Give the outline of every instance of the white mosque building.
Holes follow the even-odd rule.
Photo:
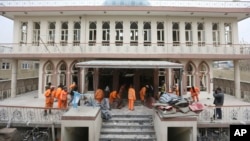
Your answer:
[[[166,82],[168,91],[173,91],[176,84],[180,89],[181,95],[187,94],[191,86],[197,86],[205,93],[212,93],[213,89],[213,73],[212,69],[214,61],[225,61],[229,60],[233,62],[234,76],[235,83],[234,88],[236,96],[240,98],[240,81],[239,60],[250,59],[249,50],[242,47],[239,43],[238,32],[238,22],[250,17],[250,2],[235,0],[123,0],[35,0],[31,1],[25,0],[2,0],[0,3],[0,13],[1,15],[14,21],[13,40],[13,48],[11,52],[5,53],[0,53],[0,59],[11,59],[11,87],[15,88],[17,84],[16,74],[18,61],[22,60],[39,61],[39,71],[38,94],[41,98],[46,84],[51,83],[56,86],[60,84],[68,86],[73,82],[77,83],[80,92],[85,93],[94,91],[98,88],[103,88],[107,85],[114,90],[118,89],[122,85],[133,84],[138,96],[141,86],[147,84],[151,84],[154,88],[158,88],[162,79]],[[16,90],[12,89],[10,94],[14,97],[16,94]],[[158,89],[154,89],[156,96],[158,92]]]

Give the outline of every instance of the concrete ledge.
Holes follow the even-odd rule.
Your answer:
[[[95,120],[100,111],[100,108],[98,107],[82,106],[77,107],[79,108],[72,108],[62,116],[61,120]]]
[[[76,109],[72,108],[62,116],[61,123],[61,139],[68,140],[75,140],[79,137],[80,139],[78,140],[81,140],[81,135],[86,134],[88,134],[83,136],[89,141],[98,141],[100,136],[100,132],[102,124],[102,122],[100,109],[101,108],[97,107],[80,106]],[[82,131],[82,133],[76,134],[79,133],[73,134],[73,133],[74,130]]]

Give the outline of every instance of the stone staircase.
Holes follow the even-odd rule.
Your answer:
[[[107,121],[103,121],[101,130],[100,134],[100,138],[99,141],[156,141],[156,137],[153,122],[152,115],[112,115],[112,119],[111,119]]]

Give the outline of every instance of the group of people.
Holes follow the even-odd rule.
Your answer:
[[[116,101],[121,101],[121,98],[123,91],[124,93],[125,85],[122,85],[119,90],[116,90],[110,91],[108,86],[106,86],[104,90],[99,88],[99,89],[96,90],[95,94],[95,98],[96,102],[103,105],[104,102],[104,106],[108,108],[107,109],[111,110],[111,105]],[[130,110],[134,110],[134,102],[136,99],[135,89],[134,89],[132,85],[130,85],[130,87],[128,89],[128,109]]]
[[[49,83],[45,88],[46,90],[44,94],[45,98],[45,106],[44,115],[45,117],[48,113],[47,112],[48,109],[50,115],[51,113],[51,108],[53,108],[55,100],[56,102],[57,100],[57,107],[62,109],[66,109],[69,104],[73,99],[73,91],[77,89],[77,86],[75,82],[74,82],[69,86],[70,90],[68,91],[67,87],[66,87],[61,84],[60,84],[57,88]],[[70,102],[68,103],[68,94],[72,95],[71,96]]]
[[[47,109],[51,115],[51,108],[53,108],[54,102],[57,101],[57,107],[62,109],[66,109],[68,105],[72,102],[74,95],[73,91],[77,91],[77,86],[75,82],[73,82],[69,87],[69,92],[66,86],[65,88],[61,83],[57,88],[49,83],[46,87],[46,90],[44,94],[45,98],[45,108],[44,115],[47,115]],[[108,86],[106,86],[104,90],[100,89],[97,89],[95,93],[95,101],[100,104],[104,102],[107,109],[111,110],[111,106],[114,102],[115,101],[121,101],[122,93],[124,92],[125,86],[126,85],[122,85],[119,90],[115,90],[111,91],[110,90]],[[214,92],[213,97],[214,95],[214,100],[213,104],[216,106],[213,117],[215,119],[221,119],[222,115],[221,106],[223,106],[224,100],[224,95],[221,89],[222,88],[217,88]],[[141,102],[143,105],[145,104],[147,99],[155,97],[154,96],[154,91],[152,85],[147,84],[141,88],[139,93]],[[130,110],[134,110],[134,103],[136,99],[136,95],[135,90],[131,84],[128,89],[127,95],[128,99],[128,109]],[[198,87],[193,86],[190,88],[190,92],[193,102],[199,102],[199,98],[200,90]],[[166,92],[166,85],[164,82],[161,84],[160,91],[160,95],[161,95]],[[68,94],[70,94],[71,98],[68,103]],[[80,104],[79,102],[78,105]]]

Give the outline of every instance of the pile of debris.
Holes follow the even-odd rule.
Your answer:
[[[191,116],[197,116],[201,111],[205,109],[205,105],[199,102],[191,102],[193,101],[189,98],[181,98],[174,94],[169,93],[165,93],[161,95],[158,102],[154,103],[153,104],[154,109],[163,117],[168,118],[172,117]]]

